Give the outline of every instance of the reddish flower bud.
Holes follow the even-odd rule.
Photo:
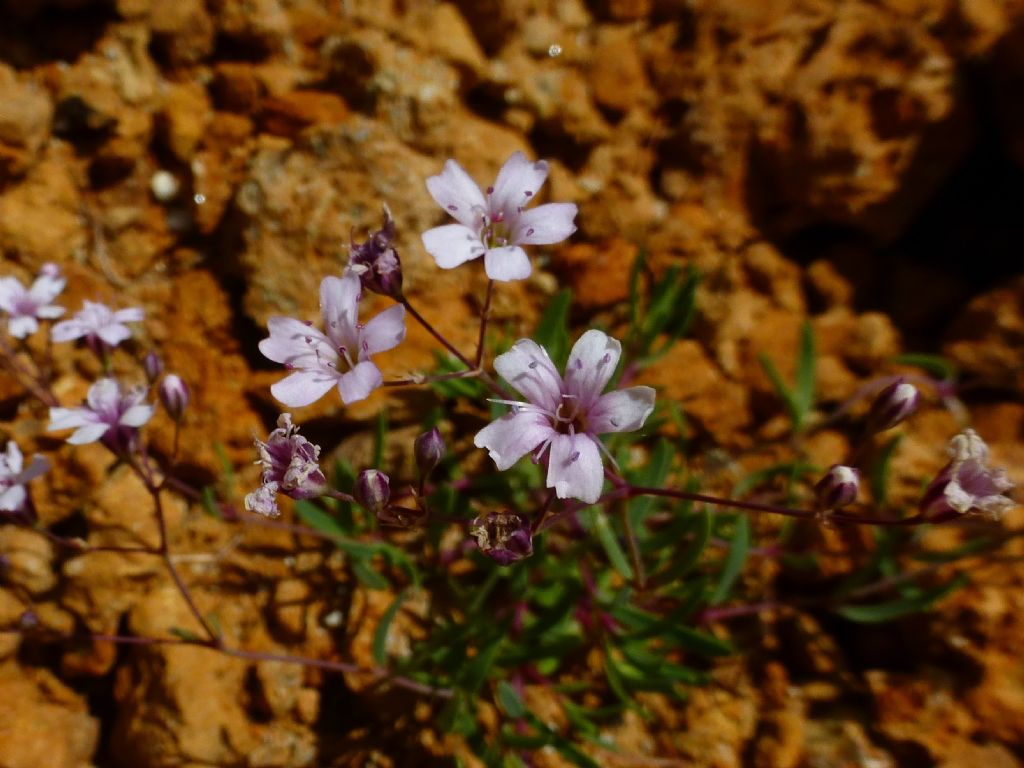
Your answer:
[[[176,421],[180,421],[189,402],[190,397],[188,387],[180,377],[173,373],[165,376],[159,386],[158,391],[160,399],[168,413]]]
[[[438,429],[435,427],[430,430],[421,434],[415,439],[414,446],[415,457],[420,473],[425,476],[434,470],[443,458],[446,452],[445,443]]]
[[[867,418],[868,430],[873,433],[883,431],[891,428],[902,422],[916,411],[920,402],[920,394],[915,386],[903,380],[899,379],[883,389],[876,398],[872,405]]]
[[[143,360],[143,366],[146,377],[150,384],[154,383],[164,370],[163,361],[155,351],[149,351]]]
[[[852,503],[856,500],[858,494],[860,479],[860,473],[857,468],[837,464],[832,466],[815,486],[817,505],[818,509],[823,511],[839,509]]]
[[[390,498],[390,480],[386,474],[375,469],[367,469],[360,472],[355,485],[354,496],[358,503],[377,517],[387,508]]]

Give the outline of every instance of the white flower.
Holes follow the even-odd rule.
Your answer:
[[[448,159],[441,174],[428,178],[426,185],[431,195],[458,223],[437,227],[421,234],[424,247],[442,268],[449,269],[483,255],[487,275],[491,280],[506,281],[524,279],[531,274],[531,264],[521,245],[558,243],[576,231],[574,221],[578,206],[570,203],[550,203],[524,211],[548,177],[548,163],[543,161],[531,163],[522,152],[515,152],[501,168],[493,187],[488,188],[486,196],[456,161]]]
[[[144,403],[145,388],[133,388],[123,392],[115,379],[105,378],[97,381],[89,389],[85,406],[76,408],[55,407],[50,409],[50,424],[47,431],[70,429],[76,430],[66,441],[71,444],[86,444],[104,438],[114,441],[131,436],[153,416],[154,407]]]
[[[6,452],[0,454],[0,512],[18,512],[24,509],[28,499],[26,484],[31,480],[47,471],[50,463],[43,456],[35,455],[27,469],[23,465],[23,456],[15,442],[9,441],[6,447]]]
[[[528,402],[501,401],[513,406],[512,412],[487,426],[476,435],[474,445],[488,450],[498,469],[504,471],[530,451],[539,462],[549,448],[547,486],[555,489],[558,498],[576,498],[590,504],[598,500],[603,484],[602,444],[597,436],[606,433],[633,431],[641,427],[654,408],[655,390],[646,386],[637,386],[601,394],[616,369],[621,352],[621,343],[600,331],[590,330],[582,335],[571,351],[563,380],[544,349],[531,340],[519,340],[509,351],[495,358],[494,365],[499,374],[524,396]]]
[[[979,435],[972,429],[966,429],[951,440],[948,451],[952,459],[927,488],[919,505],[922,514],[927,517],[940,517],[955,513],[964,514],[974,511],[979,511],[995,519],[1017,504],[1006,495],[1015,486],[1008,478],[1004,469],[988,467],[988,447]]]
[[[65,309],[52,303],[65,287],[66,280],[58,275],[44,269],[27,290],[17,278],[11,277],[0,278],[0,309],[9,316],[8,328],[10,335],[21,340],[38,330],[38,319],[54,319],[64,314]]]
[[[103,304],[86,300],[83,304],[83,308],[73,317],[54,325],[51,331],[52,341],[59,342],[71,341],[84,337],[92,344],[98,340],[113,348],[131,336],[131,330],[123,323],[130,322],[139,322],[143,320],[144,314],[142,308],[129,308],[115,311]]]

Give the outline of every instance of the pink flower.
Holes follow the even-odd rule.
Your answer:
[[[70,429],[76,430],[66,442],[77,445],[94,442],[102,438],[109,447],[123,447],[133,438],[137,429],[149,421],[154,411],[153,406],[144,403],[146,389],[139,387],[122,392],[118,382],[110,377],[96,381],[89,389],[85,406],[76,408],[50,408],[50,424],[47,431]]]
[[[271,387],[273,396],[290,408],[310,405],[336,386],[344,403],[349,404],[364,399],[383,382],[381,372],[371,359],[371,355],[396,347],[405,337],[404,306],[395,305],[382,312],[364,325],[358,324],[358,305],[360,298],[360,278],[350,271],[343,276],[323,278],[320,288],[320,303],[326,334],[296,319],[284,317],[271,317],[268,322],[269,337],[260,342],[259,349],[270,360],[281,363],[294,372]]]
[[[1017,505],[1006,494],[1015,487],[1003,469],[988,467],[988,447],[979,435],[972,429],[967,429],[953,437],[947,450],[952,460],[928,486],[919,505],[920,512],[927,517],[946,517],[953,514],[965,514],[971,512],[981,512],[993,519],[999,519],[1003,513]]]
[[[42,271],[27,290],[16,277],[0,277],[0,309],[9,316],[8,327],[10,335],[21,340],[38,330],[38,319],[54,319],[63,315],[66,309],[51,303],[65,286],[66,280],[58,275]]]
[[[487,275],[491,280],[504,281],[524,279],[531,274],[531,264],[521,246],[551,244],[564,240],[576,230],[574,222],[578,206],[570,203],[551,203],[525,210],[547,178],[549,165],[544,161],[531,163],[522,152],[515,152],[501,168],[493,187],[488,188],[486,197],[459,164],[453,160],[447,161],[441,174],[428,178],[426,184],[431,196],[459,223],[442,226],[423,232],[422,239],[425,248],[442,268],[449,269],[483,255]]]
[[[5,453],[0,453],[0,512],[8,512],[17,513],[24,509],[28,500],[26,484],[31,480],[48,470],[49,464],[45,457],[36,454],[27,468],[23,467],[23,456],[15,442],[8,441]]]
[[[144,315],[142,308],[129,308],[115,311],[103,304],[86,300],[81,310],[71,318],[54,325],[51,331],[52,341],[59,342],[70,341],[85,337],[90,344],[94,344],[98,341],[113,348],[131,336],[131,330],[123,323],[130,322],[142,322]]]
[[[531,340],[519,340],[509,351],[495,358],[494,366],[501,376],[526,397],[528,402],[501,401],[513,406],[512,412],[487,426],[476,435],[474,445],[488,450],[498,469],[504,471],[530,451],[538,462],[550,447],[546,486],[555,489],[558,498],[576,498],[591,504],[599,498],[603,484],[602,444],[597,436],[605,433],[633,431],[641,427],[654,408],[655,392],[651,387],[637,386],[601,394],[616,369],[621,352],[621,343],[600,331],[590,330],[582,335],[571,350],[564,379],[558,373],[544,349]]]

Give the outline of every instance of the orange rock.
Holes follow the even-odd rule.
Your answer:
[[[637,246],[621,238],[613,238],[607,241],[596,243],[574,243],[557,250],[553,265],[572,290],[574,305],[584,310],[592,310],[624,301],[628,297],[630,273],[638,251]]]
[[[315,91],[295,91],[284,95],[267,97],[262,103],[262,124],[265,131],[275,135],[291,137],[304,128],[314,125],[331,126],[343,123],[348,115],[348,109],[343,100],[335,94]]]

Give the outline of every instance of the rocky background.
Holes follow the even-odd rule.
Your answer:
[[[267,386],[281,375],[255,349],[270,313],[315,317],[317,284],[345,263],[349,239],[376,227],[385,201],[396,215],[408,294],[451,339],[469,349],[484,281],[479,268],[440,271],[423,251],[417,234],[445,219],[422,184],[451,156],[484,182],[516,148],[552,161],[547,199],[579,203],[578,234],[544,253],[532,279],[496,290],[495,321],[512,334],[527,333],[550,295],[565,284],[575,291],[575,323],[621,321],[630,264],[643,248],[656,275],[672,264],[694,265],[702,275],[695,332],[646,377],[683,406],[700,445],[741,452],[781,433],[782,412],[756,357],[765,352],[789,376],[800,323],[809,318],[819,343],[818,378],[824,403],[840,402],[902,350],[942,352],[978,385],[967,399],[975,425],[1019,482],[1024,461],[1024,215],[1024,1],[1003,0],[0,0],[0,248],[4,273],[28,279],[45,260],[58,263],[70,279],[63,303],[74,311],[85,298],[147,308],[138,349],[156,348],[193,389],[181,470],[197,483],[216,480],[223,456],[238,468],[251,462],[251,439],[277,416]],[[764,618],[750,628],[754,656],[734,661],[682,708],[652,699],[655,723],[630,715],[613,736],[637,758],[608,765],[1013,767],[1024,764],[1024,569],[991,563],[935,615],[892,628],[838,632],[801,612]],[[446,765],[459,744],[429,727],[430,708],[363,691],[365,684],[287,665],[251,664],[192,647],[65,647],[6,633],[0,636],[0,767]],[[369,664],[372,626],[389,601],[343,580],[339,561],[274,533],[227,528],[181,502],[169,500],[176,548],[204,610],[217,610],[227,636],[245,647],[340,656]],[[36,533],[1,526],[0,624],[11,626],[28,607],[47,630],[160,634],[171,616],[190,619],[156,557],[101,553],[68,559]],[[95,446],[72,451],[44,433],[46,413],[0,376],[0,427],[25,447],[47,452],[61,468],[40,482],[40,519],[68,536],[87,528],[93,544],[156,542],[150,502],[141,485]],[[424,395],[373,399],[343,412],[330,397],[300,415],[312,439],[352,457],[365,450],[367,421],[386,405],[393,427],[411,429]],[[908,436],[898,474],[908,488],[938,466],[955,418],[935,411]],[[65,404],[77,402],[98,370],[86,353],[61,356],[57,392]],[[430,338],[413,328],[407,342],[382,363],[395,376],[431,365]],[[828,431],[817,439],[821,465],[842,455],[844,438]],[[152,425],[156,451],[169,453],[171,424]],[[555,710],[535,691],[534,711]],[[236,493],[254,479],[243,467]]]

